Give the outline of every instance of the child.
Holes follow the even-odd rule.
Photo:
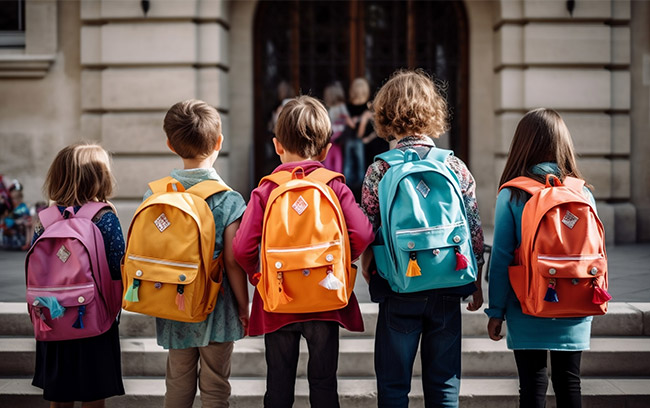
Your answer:
[[[160,318],[156,318],[157,340],[159,345],[169,350],[166,375],[165,408],[191,408],[196,394],[197,376],[203,406],[218,407],[227,407],[231,388],[228,382],[234,341],[244,337],[248,321],[248,295],[245,275],[233,258],[232,241],[245,208],[245,203],[240,194],[234,191],[225,191],[211,196],[206,200],[214,215],[216,237],[214,259],[223,251],[225,272],[215,308],[205,321],[194,323],[174,321]],[[213,166],[222,147],[221,119],[216,109],[201,100],[188,100],[174,104],[165,115],[163,128],[166,134],[168,147],[183,160],[184,169],[174,169],[170,175],[187,189],[204,180],[221,180]],[[201,368],[196,367],[199,360]],[[149,190],[144,198],[150,195]]]
[[[396,293],[376,271],[372,251],[367,250],[362,259],[363,273],[370,286],[371,300],[380,303],[375,342],[375,367],[377,382],[379,407],[407,406],[414,358],[421,342],[422,378],[426,406],[457,407],[460,381],[461,333],[460,299],[473,294],[468,310],[477,310],[482,304],[480,271],[483,263],[483,236],[475,194],[475,181],[463,162],[455,156],[448,156],[445,163],[458,177],[471,233],[473,253],[478,265],[478,277],[476,282],[453,288],[434,289],[410,293]],[[378,92],[372,104],[376,133],[385,140],[397,139],[396,149],[414,149],[422,159],[435,146],[431,138],[436,138],[447,130],[447,103],[438,93],[431,79],[422,71],[397,71]],[[362,190],[362,208],[370,220],[375,231],[379,229],[381,221],[377,187],[389,168],[388,162],[377,160],[367,170]]]
[[[581,407],[580,374],[581,351],[589,348],[592,317],[572,318],[542,318],[523,314],[521,306],[510,284],[507,267],[513,262],[515,249],[521,244],[521,221],[523,209],[530,195],[518,189],[504,188],[499,192],[496,203],[494,239],[489,276],[489,308],[485,310],[489,317],[488,330],[489,337],[496,341],[501,339],[502,322],[508,319],[507,347],[513,349],[519,375],[520,391],[520,405],[527,407],[544,407],[548,383],[547,372],[547,350],[551,350],[552,380],[558,407]],[[519,176],[526,176],[544,183],[546,174],[553,174],[563,180],[568,176],[582,178],[576,164],[570,133],[559,114],[553,110],[540,108],[529,112],[521,119],[516,129],[499,186]],[[592,194],[585,187],[585,192],[593,203]]]
[[[324,166],[329,169],[340,173],[343,172],[343,134],[346,127],[354,128],[356,124],[352,120],[345,104],[345,97],[342,85],[338,82],[335,82],[325,88],[324,93],[324,99],[328,112],[331,123],[332,133],[331,140],[331,147],[324,161]]]
[[[249,335],[265,335],[267,371],[267,387],[263,406],[275,408],[291,407],[293,403],[300,335],[306,338],[309,350],[308,376],[310,391],[310,403],[312,407],[339,407],[336,376],[338,357],[338,329],[339,325],[351,331],[363,331],[363,323],[357,300],[353,292],[347,306],[342,309],[324,312],[294,314],[265,312],[259,292],[255,291],[251,313]],[[274,172],[288,171],[301,166],[307,175],[324,165],[318,163],[326,157],[329,147],[330,123],[327,112],[321,103],[309,96],[301,96],[287,103],[279,116],[274,141],[275,149],[283,164],[276,168]],[[263,228],[263,217],[268,198],[277,185],[266,180],[251,193],[251,198],[233,244],[236,259],[248,274],[250,282],[255,286],[259,280],[259,247]],[[369,223],[354,200],[352,192],[338,177],[328,184],[339,199],[349,234],[352,259],[356,259],[372,240],[372,231]],[[269,220],[272,226],[275,221]]]
[[[356,124],[354,128],[347,128],[343,136],[344,156],[343,174],[345,175],[347,183],[355,194],[355,198],[360,199],[360,191],[366,166],[365,164],[363,136],[372,132],[372,128],[367,120],[361,128],[361,122],[362,118],[369,114],[368,105],[368,101],[370,97],[370,90],[368,82],[363,78],[357,78],[352,81],[349,91],[349,102],[346,106],[352,121]]]
[[[116,320],[111,328],[99,336],[65,341],[37,341],[35,374],[32,384],[44,390],[43,397],[51,402],[50,408],[72,408],[75,401],[83,401],[82,408],[97,408],[104,407],[104,398],[124,394],[121,372],[121,360],[118,324]],[[83,204],[93,201],[107,202],[113,191],[113,180],[108,153],[97,144],[76,144],[62,149],[55,158],[48,172],[43,189],[47,196],[63,213],[65,208],[74,206],[76,213]],[[120,261],[124,254],[124,238],[118,218],[113,211],[106,209],[99,211],[93,220],[100,231],[103,238],[110,273],[113,280],[121,280]],[[37,219],[33,243],[44,231],[42,224]]]

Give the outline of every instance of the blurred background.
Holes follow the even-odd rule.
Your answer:
[[[579,166],[594,189],[609,244],[650,240],[650,2],[643,0],[527,0],[359,1],[93,0],[0,0],[0,170],[8,197],[15,180],[20,186],[21,198],[31,209],[44,200],[40,189],[51,161],[59,148],[79,140],[96,140],[112,152],[118,191],[114,200],[126,229],[148,183],[182,164],[167,148],[161,122],[167,109],[178,100],[200,98],[217,107],[223,117],[225,146],[215,166],[226,181],[247,198],[261,176],[271,171],[277,162],[271,146],[273,119],[283,100],[297,94],[310,94],[323,100],[325,87],[338,82],[349,106],[352,80],[363,77],[369,85],[369,100],[396,68],[421,68],[433,75],[449,103],[451,128],[436,144],[451,149],[468,164],[477,181],[477,192],[484,225],[491,227],[497,184],[516,124],[527,110],[541,106],[557,109],[567,122],[580,156]],[[371,161],[369,141],[364,140],[363,168]]]

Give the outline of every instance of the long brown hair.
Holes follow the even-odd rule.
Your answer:
[[[576,163],[574,149],[570,133],[562,118],[555,110],[544,108],[538,108],[525,114],[518,124],[510,147],[508,157],[499,183],[499,187],[510,180],[520,176],[525,176],[543,182],[546,176],[534,174],[531,170],[534,165],[544,162],[553,162],[557,164],[561,181],[568,176],[583,179]]]
[[[110,156],[100,145],[84,143],[78,143],[63,148],[56,156],[48,172],[43,189],[48,198],[60,205],[67,206],[81,205],[94,200],[105,202],[112,195],[114,180],[110,168]]]

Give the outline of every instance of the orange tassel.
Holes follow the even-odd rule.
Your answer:
[[[406,273],[407,278],[408,277],[413,277],[420,276],[422,275],[421,270],[417,262],[416,254],[415,252],[411,252],[410,254],[410,258]]]
[[[468,266],[468,261],[466,257],[462,254],[461,255],[460,251],[458,247],[455,248],[456,264],[456,271],[462,270],[467,268]]]
[[[293,300],[286,292],[283,287],[283,274],[282,272],[278,272],[277,277],[279,285],[278,292],[279,290],[279,303],[282,304],[287,304]]]
[[[178,310],[183,311],[185,310],[184,285],[178,285],[177,288],[177,294],[175,299],[175,303],[178,307]]]

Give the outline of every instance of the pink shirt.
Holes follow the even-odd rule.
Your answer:
[[[280,328],[291,323],[316,320],[329,321],[335,321],[350,331],[364,331],[363,322],[356,295],[352,293],[349,303],[345,308],[332,311],[313,313],[272,313],[264,311],[262,300],[257,290],[254,295],[249,326],[249,335],[259,335],[275,331]],[[251,284],[256,285],[257,281],[253,275],[259,271],[259,246],[261,241],[263,216],[268,199],[272,191],[277,185],[271,182],[265,182],[251,192],[251,197],[233,242],[234,255],[237,261],[247,273]],[[329,185],[338,197],[346,221],[350,242],[352,259],[356,259],[374,239],[374,235],[371,224],[354,199],[353,193],[339,178],[331,181]],[[284,171],[290,171],[299,165],[308,174],[318,168],[324,167],[321,163],[314,161],[303,161],[283,164],[277,167],[273,172]]]

